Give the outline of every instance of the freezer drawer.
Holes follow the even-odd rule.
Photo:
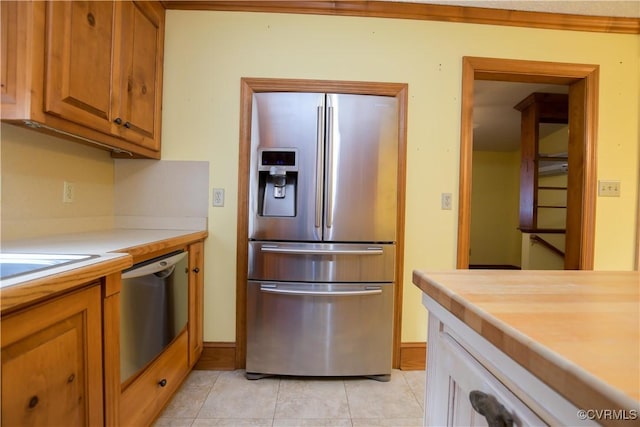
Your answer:
[[[248,258],[248,279],[253,280],[326,282],[395,282],[395,244],[346,244],[275,242],[253,241],[249,243]]]
[[[247,351],[246,370],[249,378],[253,374],[268,374],[310,376],[388,376],[391,372],[392,355],[393,283],[352,284],[338,283],[331,284],[293,283],[248,281],[247,298]]]

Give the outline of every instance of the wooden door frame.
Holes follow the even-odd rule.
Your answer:
[[[397,173],[398,191],[397,199],[396,252],[393,327],[393,355],[392,368],[399,368],[400,360],[403,280],[405,197],[406,155],[408,84],[290,79],[241,78],[239,162],[238,181],[238,211],[236,261],[236,332],[235,369],[245,368],[246,360],[246,315],[248,260],[248,224],[249,180],[252,104],[253,94],[260,92],[324,92],[392,96],[397,98],[399,107],[398,150],[398,169]]]
[[[581,190],[576,194],[583,209],[579,224],[580,246],[577,250],[578,269],[587,270],[593,269],[595,229],[596,181],[596,151],[599,73],[599,65],[594,65],[473,57],[463,57],[462,78],[462,95],[459,196],[457,255],[457,269],[467,269],[469,265],[472,179],[474,80],[485,80],[528,83],[562,84],[569,86],[570,105],[575,104],[569,116],[578,123],[577,130],[582,140],[579,146],[582,160],[581,179]]]

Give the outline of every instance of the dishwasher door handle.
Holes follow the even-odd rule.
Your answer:
[[[260,247],[262,252],[285,254],[314,255],[379,255],[383,254],[383,249],[380,247],[368,247],[364,249],[324,249],[285,247],[281,247],[274,245],[264,245]]]
[[[281,289],[267,285],[262,285],[259,290],[267,293],[300,296],[334,296],[338,297],[343,296],[354,296],[375,295],[383,293],[381,287],[373,287],[358,291],[309,291],[290,289]]]
[[[129,269],[122,271],[122,280],[139,277],[156,273],[166,270],[176,265],[180,261],[187,256],[187,252],[183,252],[152,261],[148,263],[142,263],[135,265]]]

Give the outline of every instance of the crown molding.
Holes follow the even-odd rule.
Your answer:
[[[410,2],[386,1],[360,1],[354,0],[332,1],[268,1],[214,0],[161,0],[166,9],[177,10],[196,10],[307,14],[371,17],[421,20],[496,25],[577,31],[631,34],[640,34],[640,19],[635,18],[599,16],[537,12],[475,7],[440,5]]]

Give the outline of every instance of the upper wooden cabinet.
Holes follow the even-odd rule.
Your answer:
[[[98,145],[116,152],[127,152],[136,157],[160,158],[160,150],[163,51],[164,47],[164,10],[159,2],[135,1],[87,1],[55,2],[2,2],[2,119],[50,133],[87,142],[95,141]]]
[[[117,132],[121,137],[153,150],[160,151],[163,55],[164,47],[164,10],[158,3],[140,2],[116,2],[116,9],[121,17],[121,31],[116,33],[121,37],[114,65],[119,72],[119,78],[112,106],[113,119],[117,126]]]

